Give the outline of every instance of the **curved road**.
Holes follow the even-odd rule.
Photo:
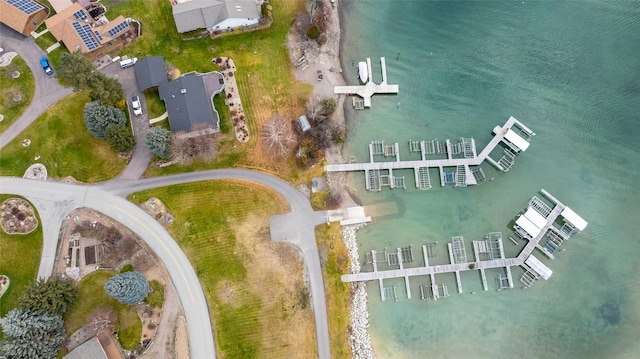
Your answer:
[[[30,125],[43,113],[51,106],[63,98],[72,93],[72,89],[61,86],[54,77],[46,75],[40,66],[39,59],[47,54],[35,43],[35,40],[31,37],[25,37],[9,28],[5,24],[0,24],[0,46],[6,51],[14,51],[19,53],[22,59],[24,59],[33,74],[36,86],[34,96],[30,105],[23,114],[18,121],[16,121],[8,128],[0,134],[0,148],[2,148]]]
[[[20,195],[30,200],[38,210],[42,222],[44,242],[38,277],[49,277],[53,271],[61,223],[76,208],[87,207],[97,210],[125,225],[146,241],[161,259],[167,268],[183,306],[187,324],[192,358],[215,358],[215,346],[208,308],[200,283],[190,263],[180,248],[161,225],[140,208],[124,199],[127,194],[143,190],[175,184],[217,179],[242,179],[260,183],[273,189],[285,198],[291,206],[291,213],[272,216],[270,220],[271,239],[275,241],[287,241],[300,247],[309,277],[316,330],[318,357],[322,359],[331,357],[323,279],[315,238],[314,226],[327,222],[326,212],[314,212],[305,196],[282,180],[259,172],[233,169],[206,171],[138,180],[151,159],[151,154],[141,140],[147,125],[141,121],[133,121],[138,143],[128,166],[118,179],[92,186],[35,181],[16,178],[0,177],[0,192]],[[0,46],[7,51],[16,51],[27,63],[35,78],[36,89],[31,104],[22,116],[0,135],[0,149],[20,134],[53,104],[72,93],[72,89],[63,87],[52,77],[45,75],[39,64],[39,57],[46,55],[35,43],[32,37],[25,37],[0,24]],[[128,72],[121,72],[116,69],[106,73],[119,79],[128,94],[133,93],[133,80]]]
[[[193,358],[215,358],[215,348],[209,313],[205,297],[196,274],[186,256],[165,229],[154,219],[141,209],[124,198],[127,194],[143,190],[175,184],[218,179],[241,179],[256,182],[274,189],[288,201],[291,207],[291,213],[271,217],[270,224],[272,240],[291,242],[301,249],[309,273],[319,358],[331,358],[324,288],[319,257],[315,241],[314,227],[319,224],[326,223],[326,212],[314,212],[305,196],[284,181],[266,174],[246,170],[228,169],[198,172],[138,180],[119,179],[93,186],[75,185],[45,181],[37,181],[6,177],[0,177],[0,190],[4,193],[18,194],[30,200],[38,209],[42,221],[44,236],[43,254],[38,277],[49,277],[53,270],[59,232],[62,221],[76,208],[87,207],[97,210],[125,225],[146,241],[164,263],[173,281],[183,306],[188,327],[190,348]]]

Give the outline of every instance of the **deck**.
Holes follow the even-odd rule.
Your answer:
[[[359,95],[363,100],[363,107],[371,107],[371,99],[374,94],[397,94],[399,91],[399,85],[391,85],[387,83],[386,64],[385,58],[381,57],[380,59],[382,71],[382,82],[379,84],[374,83],[373,80],[371,62],[370,58],[367,58],[368,76],[368,81],[365,85],[345,86],[334,86],[334,94]]]
[[[484,290],[489,290],[485,274],[485,269],[504,268],[506,272],[505,280],[508,284],[504,287],[513,288],[514,284],[511,272],[511,267],[522,266],[527,274],[534,280],[540,276],[524,262],[533,254],[536,248],[553,260],[553,255],[544,247],[540,246],[540,240],[547,238],[547,233],[551,231],[561,231],[553,225],[567,207],[542,188],[541,193],[555,205],[547,211],[538,211],[546,214],[545,222],[538,235],[530,239],[516,258],[505,258],[501,232],[495,232],[488,234],[484,241],[473,241],[474,260],[467,261],[461,237],[453,237],[453,241],[448,244],[449,264],[429,265],[429,249],[427,245],[422,246],[424,265],[419,267],[405,268],[402,259],[406,257],[398,247],[397,254],[391,253],[394,257],[393,265],[398,265],[399,269],[379,270],[376,261],[376,252],[372,250],[373,271],[342,275],[343,282],[378,281],[382,292],[384,292],[383,279],[404,278],[408,298],[412,298],[409,287],[409,278],[417,276],[429,276],[433,293],[438,289],[435,280],[435,274],[455,273],[459,293],[463,292],[460,273],[464,271],[479,270],[481,275]],[[535,195],[530,202],[528,208],[535,208]],[[488,256],[489,259],[482,260],[480,256]],[[399,263],[394,263],[396,258]]]
[[[479,154],[476,151],[474,140],[461,138],[457,144],[458,152],[452,149],[453,145],[449,139],[444,145],[433,141],[409,141],[410,152],[420,152],[420,160],[401,161],[399,144],[386,145],[381,141],[374,141],[369,146],[369,161],[361,163],[332,164],[325,167],[326,172],[364,171],[366,189],[376,191],[381,189],[380,176],[386,176],[380,173],[381,169],[388,172],[390,188],[395,188],[393,178],[393,170],[402,169],[413,169],[416,187],[422,189],[431,189],[431,181],[429,177],[429,168],[438,168],[440,175],[440,182],[442,186],[452,182],[457,186],[477,185],[478,181],[471,166],[478,166],[485,160],[502,172],[507,172],[513,164],[515,156],[528,147],[529,139],[536,134],[515,118],[511,116],[503,126],[496,126],[493,131],[494,136],[491,140]],[[505,146],[505,153],[500,159],[496,160],[490,157],[491,152],[502,142]],[[380,162],[375,162],[374,156],[383,155],[387,157],[394,157],[394,161]],[[440,159],[427,159],[428,155],[436,153],[443,155],[445,151],[448,158]],[[455,168],[455,171],[447,172],[443,169],[448,167]],[[516,147],[515,142],[524,148]],[[454,158],[454,151],[459,157]],[[518,141],[512,141],[516,137]]]

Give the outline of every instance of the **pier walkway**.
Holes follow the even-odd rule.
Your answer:
[[[504,288],[515,288],[511,273],[511,267],[522,266],[525,270],[524,279],[531,278],[527,283],[521,277],[521,282],[529,287],[532,281],[541,277],[548,279],[552,272],[532,254],[536,248],[553,260],[553,255],[549,249],[540,245],[541,240],[550,238],[549,233],[564,233],[564,238],[568,239],[572,234],[582,231],[588,223],[542,188],[541,192],[547,200],[553,202],[553,207],[548,206],[540,199],[534,196],[529,202],[527,209],[524,214],[518,216],[514,229],[521,239],[528,239],[528,242],[516,258],[505,258],[501,232],[495,232],[488,234],[483,241],[473,241],[474,261],[467,261],[461,237],[454,237],[452,242],[448,244],[448,249],[450,264],[430,266],[427,244],[422,246],[424,266],[408,268],[404,268],[403,261],[406,257],[399,247],[396,253],[384,253],[384,258],[379,261],[375,250],[369,257],[373,265],[373,271],[342,275],[343,282],[373,281],[378,280],[380,287],[382,300],[385,300],[385,289],[383,285],[383,279],[404,278],[406,287],[407,298],[411,298],[409,283],[409,277],[420,276],[429,276],[435,300],[437,299],[438,287],[435,280],[435,274],[454,273],[456,277],[458,292],[462,294],[462,285],[460,277],[460,272],[479,269],[482,279],[484,290],[488,290],[485,270],[493,268],[505,268],[507,284]],[[530,228],[526,230],[517,223],[523,224],[521,218],[534,216],[531,211],[535,211],[535,215],[542,217],[544,221],[536,221],[537,229]],[[388,265],[398,265],[399,269],[393,269],[380,271],[376,262],[386,261]],[[563,217],[563,223],[561,229],[553,225],[559,217]],[[481,260],[482,255],[489,256],[489,260]],[[538,232],[533,236],[530,235],[532,231]]]
[[[367,190],[378,191],[384,186],[395,188],[404,187],[404,177],[393,177],[393,170],[402,169],[414,169],[416,187],[420,189],[431,189],[431,182],[429,171],[430,167],[439,169],[441,186],[450,183],[460,186],[474,185],[485,179],[481,169],[472,169],[472,166],[478,166],[485,160],[501,171],[506,172],[511,168],[518,153],[528,149],[530,138],[536,134],[514,117],[510,117],[503,126],[496,126],[493,131],[494,136],[481,152],[477,155],[474,138],[461,138],[458,142],[454,143],[447,139],[445,144],[440,144],[437,140],[429,141],[409,141],[410,152],[420,152],[421,160],[400,161],[399,144],[387,145],[381,141],[374,141],[369,146],[369,162],[359,163],[333,164],[325,166],[326,172],[365,171],[365,186]],[[505,144],[502,157],[497,160],[490,157],[491,152],[501,143]],[[395,161],[375,162],[374,156],[381,155],[388,157],[395,157]],[[427,156],[435,154],[446,155],[445,159],[427,159]],[[455,168],[455,171],[444,171],[448,167]],[[381,175],[381,170],[388,171]]]
[[[334,94],[359,95],[364,101],[364,107],[371,107],[371,97],[375,94],[394,94],[398,93],[399,89],[398,85],[391,85],[387,83],[386,65],[385,58],[381,57],[380,59],[382,71],[382,82],[379,84],[374,83],[373,80],[371,62],[370,58],[367,58],[368,80],[366,84],[353,86],[334,86]]]

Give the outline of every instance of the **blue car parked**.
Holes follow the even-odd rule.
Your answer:
[[[47,58],[46,57],[42,57],[40,60],[40,63],[44,71],[47,75],[52,75],[53,71]]]

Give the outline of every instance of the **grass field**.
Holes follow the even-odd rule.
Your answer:
[[[166,112],[166,109],[164,103],[160,98],[157,90],[153,89],[149,89],[144,91],[145,98],[146,102],[146,107],[148,114],[148,118],[152,119],[160,116]]]
[[[115,330],[118,331],[119,340],[124,349],[132,349],[136,347],[141,340],[142,326],[140,319],[135,310],[135,306],[122,304],[108,295],[104,289],[104,286],[111,277],[117,274],[116,272],[102,271],[98,271],[85,276],[79,283],[78,288],[78,297],[76,302],[72,308],[63,316],[66,335],[70,335],[84,325],[92,321],[95,311],[112,309],[116,313],[118,320],[115,326]]]
[[[155,55],[161,55],[182,72],[194,71],[205,72],[219,69],[211,61],[218,56],[227,56],[233,59],[238,69],[236,77],[252,140],[247,144],[241,144],[234,140],[234,134],[223,135],[220,158],[212,164],[197,162],[186,168],[172,166],[161,169],[151,169],[149,175],[183,172],[201,169],[223,167],[230,163],[237,167],[259,167],[279,172],[280,176],[290,178],[295,177],[296,168],[288,163],[275,163],[263,156],[257,145],[258,141],[260,124],[276,113],[283,114],[295,119],[305,111],[305,104],[311,93],[312,89],[310,85],[298,82],[294,77],[286,46],[286,36],[297,12],[304,11],[305,0],[280,0],[272,3],[274,22],[269,29],[212,39],[208,37],[196,40],[183,41],[183,36],[177,33],[169,1],[143,0],[133,0],[125,2],[116,0],[105,0],[101,2],[107,6],[109,18],[114,18],[119,15],[136,18],[142,22],[143,35],[133,44],[122,50],[121,55],[125,54],[142,58]],[[221,107],[215,104],[220,112]]]
[[[138,204],[152,197],[160,198],[175,218],[175,222],[167,229],[185,252],[199,277],[206,295],[220,357],[225,358],[305,358],[316,357],[315,329],[308,296],[302,280],[302,265],[298,260],[298,250],[289,244],[272,242],[268,235],[268,215],[287,212],[288,206],[281,197],[269,189],[242,181],[210,181],[167,187],[133,194],[128,199]]]
[[[18,118],[19,118],[29,105],[33,97],[35,90],[35,83],[34,78],[29,68],[24,60],[18,56],[12,59],[11,65],[4,67],[0,67],[0,113],[5,117],[0,123],[0,132],[2,132],[14,122]],[[17,79],[13,79],[11,75],[14,71],[19,71],[20,75]],[[20,100],[16,100],[15,96],[20,96]]]
[[[29,234],[23,235],[8,235],[0,228],[0,273],[8,276],[10,280],[10,286],[0,300],[0,317],[3,317],[9,311],[17,307],[19,294],[22,292],[23,287],[31,282],[35,282],[39,266],[43,243],[43,237],[41,221],[37,211],[34,211],[39,222],[38,228]],[[5,194],[0,194],[0,203],[9,198],[16,197],[21,197]]]
[[[88,92],[76,92],[62,100],[53,106],[39,118],[24,132],[3,148],[0,158],[0,175],[7,176],[22,176],[27,168],[32,164],[37,162],[46,165],[49,177],[62,178],[72,175],[76,180],[84,182],[95,182],[107,180],[116,176],[122,171],[126,163],[125,159],[119,157],[110,147],[107,142],[96,139],[87,132],[83,119],[83,110],[85,103],[89,101]],[[27,147],[22,146],[22,140],[27,138],[31,140],[31,144]],[[40,156],[39,160],[35,160],[36,156]]]
[[[58,42],[53,35],[49,32],[47,33],[42,35],[38,37],[35,41],[38,46],[45,51],[49,47],[57,42]],[[60,45],[63,46],[64,48],[64,45]]]
[[[338,223],[333,223],[329,226],[320,226],[316,228],[316,238],[321,257],[324,261],[323,270],[327,307],[332,358],[351,358],[351,352],[348,340],[348,332],[350,309],[350,290],[348,284],[341,280],[342,275],[348,273],[348,254],[340,232],[340,227]]]

